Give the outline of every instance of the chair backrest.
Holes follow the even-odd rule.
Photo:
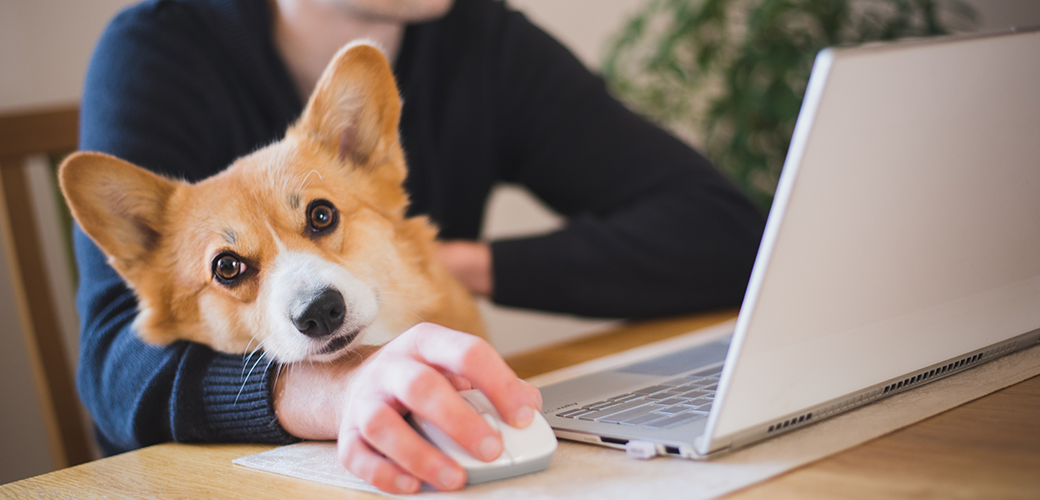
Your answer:
[[[12,283],[20,311],[22,330],[26,332],[26,340],[47,427],[55,462],[58,467],[66,467],[92,460],[93,453],[85,426],[59,321],[59,312],[49,280],[42,278],[49,272],[37,219],[34,215],[32,192],[25,167],[27,157],[43,154],[51,157],[75,151],[78,138],[78,106],[67,106],[42,111],[0,115],[0,237],[11,260]]]

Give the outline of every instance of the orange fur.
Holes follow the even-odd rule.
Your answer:
[[[161,177],[116,158],[98,153],[76,153],[63,162],[59,174],[61,188],[77,222],[108,256],[111,264],[138,295],[140,312],[135,325],[143,340],[163,344],[182,339],[205,343],[223,352],[244,353],[260,345],[269,346],[275,342],[263,336],[291,334],[264,331],[275,292],[271,278],[278,255],[310,255],[345,269],[357,282],[357,290],[371,290],[378,302],[378,311],[362,330],[361,343],[381,344],[422,320],[483,336],[484,326],[468,292],[434,258],[436,230],[425,217],[405,218],[408,197],[402,186],[407,171],[397,131],[401,105],[389,64],[378,50],[366,44],[351,44],[340,51],[326,70],[299,121],[288,130],[284,139],[238,160],[221,173],[194,184]],[[230,287],[217,281],[210,266],[215,256],[229,250],[244,258],[253,272]],[[318,198],[331,202],[340,216],[334,231],[316,238],[307,232],[307,205]],[[288,361],[305,358],[287,350],[275,356]]]

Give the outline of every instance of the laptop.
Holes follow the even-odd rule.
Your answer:
[[[1040,85],[1040,30],[1015,33],[823,50],[816,59],[750,281],[732,336],[543,387],[544,415],[559,437],[625,449],[697,459],[715,456],[958,373],[1040,342]]]

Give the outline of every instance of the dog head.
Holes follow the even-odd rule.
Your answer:
[[[423,219],[404,219],[408,200],[402,185],[407,171],[397,132],[401,105],[389,64],[378,49],[362,43],[345,46],[326,69],[298,122],[288,130],[284,139],[235,161],[227,170],[196,184],[165,178],[108,155],[78,152],[63,163],[59,175],[61,187],[77,222],[108,256],[110,263],[136,293],[140,304],[135,326],[145,341],[162,344],[182,339],[206,343],[223,352],[244,353],[259,348],[281,362],[335,358],[351,343],[381,344],[418,321],[424,304],[441,293],[431,282],[429,272],[435,230]]]

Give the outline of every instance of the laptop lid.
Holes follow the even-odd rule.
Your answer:
[[[705,455],[756,438],[780,422],[807,423],[804,412],[889,380],[1040,328],[1040,85],[1040,31],[1026,33],[822,51],[817,57],[712,410],[697,452]]]

